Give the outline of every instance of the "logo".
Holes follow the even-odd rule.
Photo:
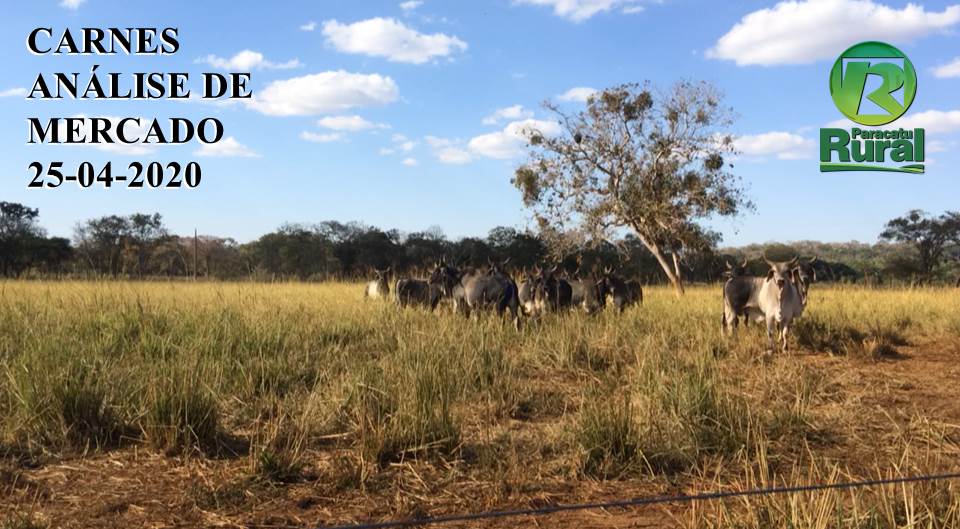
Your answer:
[[[885,125],[894,121],[905,113],[915,98],[917,87],[916,72],[911,62],[902,51],[888,44],[880,42],[864,42],[852,46],[839,56],[830,73],[830,91],[834,102],[839,110],[851,120],[862,125],[873,126]],[[880,80],[880,86],[865,94],[869,76],[877,76]],[[865,108],[865,99],[874,104],[876,108]]]
[[[882,42],[871,41],[857,44],[849,48],[840,55],[830,71],[829,86],[833,102],[841,113],[855,123],[869,127],[875,127],[890,124],[905,114],[915,99],[917,88],[916,72],[909,58],[897,48]],[[879,165],[888,162],[924,162],[924,129],[869,130],[855,127],[849,130],[838,128],[820,128],[820,172],[853,171],[872,171],[924,173],[923,163],[911,163],[899,166]]]

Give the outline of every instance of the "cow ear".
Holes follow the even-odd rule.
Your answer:
[[[766,281],[770,281],[774,276],[774,270],[772,269],[770,270],[769,270],[766,277]]]

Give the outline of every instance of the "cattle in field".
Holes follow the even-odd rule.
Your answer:
[[[642,288],[639,282],[634,280],[626,280],[618,274],[613,273],[612,269],[608,267],[604,271],[602,278],[603,285],[601,292],[605,298],[609,298],[616,310],[621,313],[628,307],[642,302]],[[601,304],[606,305],[606,299],[601,299]]]
[[[554,266],[550,269],[537,269],[534,276],[534,305],[536,313],[553,312],[570,307],[572,302],[572,288],[569,282],[556,276],[559,267]]]
[[[383,270],[374,269],[375,279],[366,284],[364,292],[364,297],[368,299],[388,299],[390,293],[389,278],[391,267]]]
[[[818,266],[821,261],[816,256],[806,261],[802,260],[798,261],[796,265],[791,272],[791,276],[797,289],[801,299],[801,313],[806,308],[809,296],[810,285],[818,280]]]
[[[803,304],[797,283],[795,272],[800,259],[796,257],[789,262],[775,262],[765,259],[769,267],[766,277],[740,276],[728,279],[723,288],[723,312],[722,327],[725,333],[734,331],[741,316],[766,323],[769,351],[774,351],[774,332],[777,331],[782,350],[787,351],[789,330],[793,320],[802,314]]]
[[[605,285],[602,279],[589,277],[586,279],[573,279],[568,282],[571,288],[571,296],[570,307],[579,308],[589,314],[593,314],[601,310],[603,301],[606,295]]]
[[[397,281],[394,290],[396,303],[401,307],[413,306],[428,307],[431,311],[435,309],[441,298],[442,294],[441,287],[433,282],[416,279],[405,278]]]
[[[455,311],[468,316],[483,310],[494,310],[500,317],[509,312],[517,330],[521,327],[520,314],[519,289],[516,283],[505,270],[506,263],[495,263],[491,261],[488,270],[468,269],[463,271],[442,261],[435,268],[431,276],[430,283],[438,285],[443,296],[452,300]]]
[[[533,315],[537,309],[536,305],[535,294],[537,283],[536,273],[524,273],[518,287],[518,301],[523,312],[527,315]]]

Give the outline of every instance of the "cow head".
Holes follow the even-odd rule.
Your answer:
[[[451,296],[455,287],[459,284],[463,273],[456,267],[447,263],[443,257],[435,266],[430,276],[428,281],[431,285],[435,285],[439,287],[444,296]]]
[[[492,259],[488,259],[488,274],[495,275],[508,276],[507,270],[507,266],[510,261],[510,257],[501,262],[498,262]]]
[[[374,278],[377,284],[381,286],[388,286],[390,274],[392,273],[392,267],[388,267],[384,269],[373,268],[373,272]]]
[[[806,305],[810,284],[817,281],[817,277],[816,266],[820,260],[816,256],[806,261],[798,261],[792,272],[792,277],[795,285],[800,295],[802,303]]]
[[[534,302],[538,310],[555,309],[557,303],[556,299],[557,285],[557,281],[555,277],[556,267],[549,269],[543,269],[536,266],[532,280],[532,287]]]
[[[768,260],[765,256],[764,261],[771,267],[767,274],[765,281],[768,282],[774,281],[779,291],[783,292],[784,288],[789,284],[794,284],[794,280],[793,271],[799,261],[799,257],[795,257],[791,260],[786,262],[776,262]]]
[[[725,260],[726,271],[723,273],[724,277],[729,278],[744,276],[746,273],[746,269],[750,260],[745,256],[742,263],[735,264],[730,262],[729,260]]]
[[[613,271],[613,267],[607,266],[604,270],[600,280],[598,283],[599,301],[600,305],[605,305],[606,297],[609,295],[614,297],[627,295],[626,288],[626,283],[623,277]]]

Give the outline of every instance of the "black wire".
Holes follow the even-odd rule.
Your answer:
[[[318,529],[387,529],[404,527],[434,525],[448,523],[520,516],[534,516],[562,512],[648,505],[666,503],[675,503],[793,493],[826,490],[847,489],[895,484],[960,479],[960,472],[951,473],[868,480],[863,481],[776,487],[738,491],[719,491],[689,495],[677,495],[646,497],[612,501],[554,505],[537,508],[491,511],[433,516],[400,520],[327,526],[319,526]]]

